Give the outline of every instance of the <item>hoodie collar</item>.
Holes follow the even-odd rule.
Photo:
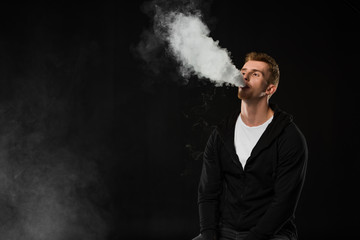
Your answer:
[[[270,107],[274,112],[274,116],[272,122],[268,126],[253,149],[248,161],[252,158],[256,157],[262,150],[272,143],[275,138],[280,135],[284,128],[290,124],[293,120],[293,117],[289,114],[281,110],[276,104],[270,103]],[[236,154],[234,143],[234,137],[235,125],[238,117],[242,109],[239,108],[236,110],[226,118],[217,126],[220,137],[224,143],[225,147],[229,152],[236,163],[241,165],[238,158]]]

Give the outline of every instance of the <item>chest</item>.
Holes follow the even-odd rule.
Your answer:
[[[276,140],[266,146],[261,146],[255,145],[250,154],[244,169],[240,163],[240,159],[236,153],[234,142],[233,144],[221,144],[219,147],[219,157],[222,170],[225,175],[230,175],[240,178],[246,174],[250,174],[256,177],[265,181],[273,180],[275,178],[278,161],[278,145]]]

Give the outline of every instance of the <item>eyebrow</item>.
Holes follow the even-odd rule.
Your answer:
[[[250,69],[251,72],[259,72],[264,76],[265,76],[264,72],[260,70],[256,69]],[[242,68],[241,71],[245,70],[245,71],[249,69],[245,68]]]

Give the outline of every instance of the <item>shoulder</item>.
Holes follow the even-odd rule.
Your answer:
[[[231,131],[233,130],[238,117],[240,113],[240,109],[237,109],[232,111],[223,117],[219,123],[218,125],[217,123],[217,128],[219,131],[219,132],[224,134],[229,131]]]
[[[299,128],[294,122],[290,122],[284,129],[282,133],[279,138],[279,143],[280,147],[284,147],[288,149],[308,150],[307,149],[307,144],[306,139],[304,135]]]

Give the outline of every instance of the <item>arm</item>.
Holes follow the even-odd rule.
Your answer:
[[[283,138],[279,138],[279,156],[277,174],[274,190],[275,192],[273,200],[268,209],[254,228],[252,228],[249,234],[244,240],[266,240],[280,229],[286,221],[294,215],[296,207],[302,188],[305,176],[308,154],[306,142],[304,137],[296,127],[286,133]]]
[[[205,149],[204,153],[202,171],[198,191],[198,199],[200,222],[200,232],[204,239],[216,239],[216,231],[218,226],[219,216],[218,208],[219,204],[219,197],[222,191],[222,176],[217,149],[218,141],[218,133],[216,129],[215,129],[210,136]]]

